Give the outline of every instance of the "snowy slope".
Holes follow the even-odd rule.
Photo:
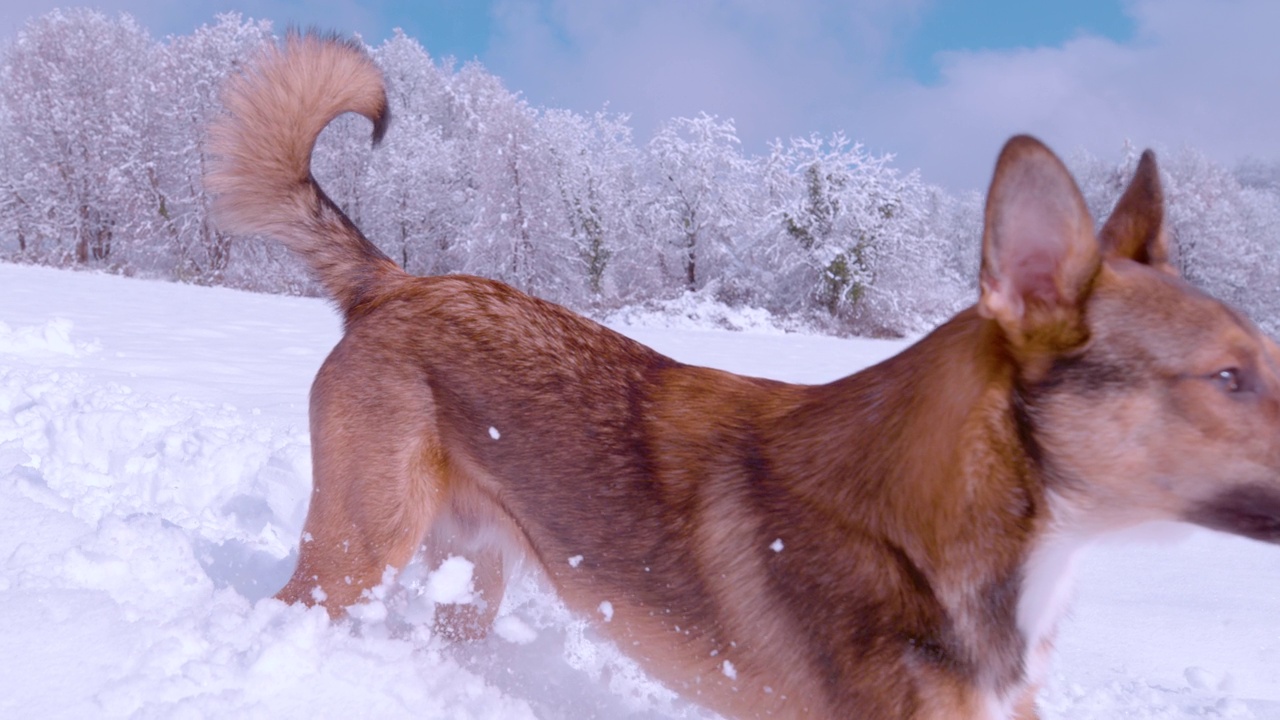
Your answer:
[[[337,317],[321,302],[0,264],[0,717],[186,717],[645,718],[710,716],[673,698],[557,603],[534,573],[524,573],[510,588],[496,632],[479,644],[449,644],[425,630],[433,606],[423,593],[428,568],[409,568],[403,589],[366,608],[360,619],[333,625],[321,611],[286,606],[266,598],[287,579],[310,485],[305,401],[311,377],[338,336]],[[1060,638],[1053,682],[1041,697],[1048,718],[1280,718],[1280,549],[1200,531],[1163,528],[1157,538],[1096,548],[1082,564],[1076,607]],[[902,344],[803,336],[626,327],[618,328],[680,360],[794,381],[827,381],[894,353]],[[464,591],[465,574],[440,572],[434,592]]]

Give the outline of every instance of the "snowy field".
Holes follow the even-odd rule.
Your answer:
[[[359,618],[331,625],[323,611],[286,606],[268,598],[287,579],[305,511],[310,472],[305,402],[311,377],[338,336],[338,319],[323,302],[0,264],[0,718],[164,717],[591,718],[708,718],[706,713],[680,703],[594,634],[587,620],[569,615],[531,571],[512,582],[494,632],[483,643],[450,644],[428,632],[433,602],[465,592],[465,565],[437,573],[411,566],[401,587],[363,609]],[[1280,548],[1195,530],[1163,527],[1157,535],[1096,547],[1083,561],[1073,613],[1062,631],[1052,682],[1040,699],[1046,718],[1280,718]],[[820,382],[846,374],[895,352],[902,343],[651,326],[617,328],[680,360],[798,382]]]

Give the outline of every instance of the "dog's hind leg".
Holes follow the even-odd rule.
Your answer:
[[[410,561],[447,497],[448,462],[436,436],[432,394],[410,364],[397,361],[375,343],[352,341],[351,334],[333,350],[318,374],[312,390],[311,423],[313,486],[295,573],[277,597],[287,602],[321,603],[335,617],[361,598],[362,592],[381,583],[388,567],[398,571]]]

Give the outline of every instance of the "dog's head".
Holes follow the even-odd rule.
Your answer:
[[[1079,190],[1060,160],[1040,142],[1024,136],[1011,139],[1000,156],[987,201],[979,313],[998,325],[1017,371],[1017,398],[1026,439],[1044,470],[1049,487],[1083,530],[1106,530],[1159,519],[1182,520],[1267,541],[1280,543],[1280,349],[1239,312],[1201,292],[1179,277],[1169,261],[1160,179],[1153,154],[1144,152],[1132,181],[1102,229],[1097,233]]]

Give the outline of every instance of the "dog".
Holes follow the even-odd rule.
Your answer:
[[[896,357],[827,385],[799,386],[681,364],[572,312],[491,280],[468,276],[412,277],[374,246],[323,192],[309,171],[315,137],[335,117],[350,110],[370,119],[376,144],[389,122],[382,75],[357,44],[292,32],[224,86],[225,113],[209,130],[214,163],[206,180],[225,230],[274,236],[305,261],[344,316],[344,334],[315,377],[310,408],[314,485],[294,576],[277,596],[288,603],[321,604],[335,617],[418,553],[470,552],[488,609],[472,619],[481,632],[502,594],[504,560],[513,550],[537,561],[568,606],[587,614],[607,600],[614,611],[602,629],[658,679],[694,702],[734,718],[1032,718],[1077,552],[1100,535],[1150,521],[1183,521],[1276,544],[1280,534],[1280,350],[1240,313],[1188,285],[1170,263],[1159,172],[1149,151],[1106,223],[1098,231],[1069,172],[1055,154],[1030,136],[1012,137],[999,155],[986,203],[978,300]]]

